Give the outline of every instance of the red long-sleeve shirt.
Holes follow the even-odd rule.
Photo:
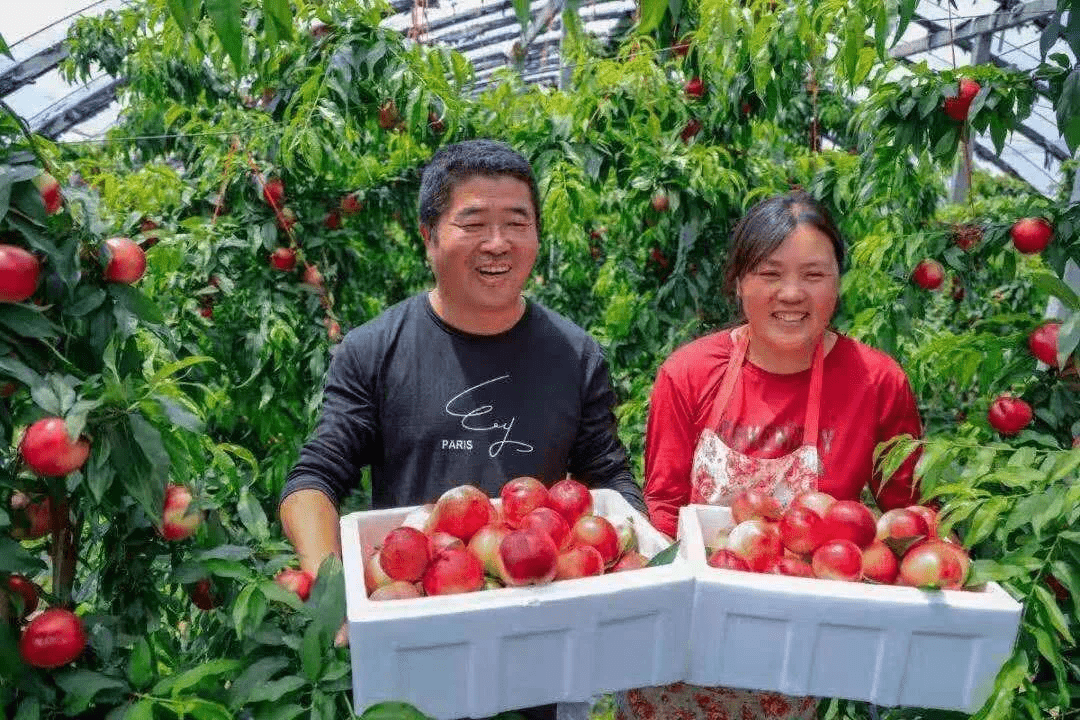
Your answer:
[[[743,375],[726,409],[717,407],[716,399],[733,349],[730,331],[720,331],[678,348],[660,367],[652,393],[646,435],[644,495],[653,525],[674,538],[679,508],[690,502],[692,465],[695,447],[703,428],[713,428],[730,448],[754,457],[779,457],[801,446],[811,370],[786,375],[767,372],[747,361],[742,368]],[[907,506],[919,500],[913,472],[917,454],[913,454],[883,486],[872,462],[875,445],[903,433],[921,437],[921,423],[913,392],[903,370],[889,355],[841,335],[825,358],[818,448],[825,472],[818,489],[840,499],[857,499],[868,482],[882,510]]]

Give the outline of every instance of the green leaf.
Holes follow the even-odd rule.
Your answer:
[[[114,480],[116,475],[112,467],[108,462],[111,448],[108,434],[94,439],[91,455],[83,470],[85,481],[96,502],[100,503]]]
[[[279,702],[285,695],[306,687],[309,683],[303,677],[293,675],[264,683],[254,688],[249,696],[248,703],[263,702]]]
[[[514,10],[523,34],[527,31],[530,20],[530,0],[513,0],[513,4]]]
[[[289,0],[263,0],[263,12],[265,17],[271,21],[266,24],[268,29],[272,25],[279,36],[286,39],[293,39],[293,30],[294,20]]]
[[[0,35],[0,52],[7,56],[13,61],[14,59],[7,44],[2,35]]]
[[[43,561],[31,553],[18,542],[5,535],[0,535],[0,573],[16,573],[28,575],[36,574],[46,567]]]
[[[168,5],[172,16],[176,22],[185,33],[190,31],[195,21],[195,13],[200,0],[167,0]]]
[[[19,360],[14,357],[0,357],[0,373],[6,374],[31,388],[43,381],[39,374]]]
[[[361,720],[427,720],[426,716],[413,706],[406,703],[396,702],[385,702],[372,705],[361,714]]]
[[[680,542],[676,541],[666,548],[660,551],[649,560],[646,567],[652,567],[670,564],[677,558]]]
[[[219,676],[234,673],[244,665],[240,660],[217,659],[205,662],[192,669],[167,678],[159,682],[153,689],[153,694],[158,695],[170,693],[174,699],[205,680]],[[221,680],[215,680],[216,687],[220,687]]]
[[[242,20],[244,16],[241,0],[203,0],[207,15],[211,18],[216,34],[232,61],[234,67],[238,74],[243,74],[243,33]]]
[[[276,674],[289,667],[290,661],[282,657],[269,657],[257,660],[248,667],[232,684],[229,689],[230,705],[235,709],[251,702],[250,697],[252,692],[257,688],[265,684]]]
[[[1066,619],[1054,597],[1048,589],[1042,585],[1035,585],[1034,590],[1035,596],[1051,624],[1064,640],[1070,644],[1076,644],[1068,628],[1068,623]]]
[[[166,364],[159,368],[146,382],[154,387],[167,379],[172,377],[181,371],[195,365],[211,362],[215,362],[214,358],[207,356],[190,356],[181,360]]]
[[[1080,343],[1080,311],[1074,311],[1068,319],[1064,322],[1059,330],[1057,353],[1058,367],[1067,367],[1067,359],[1077,348]]]
[[[1063,281],[1049,270],[1039,269],[1031,273],[1030,280],[1036,288],[1056,297],[1069,309],[1074,311],[1080,311],[1080,297]]]
[[[1008,506],[1008,501],[1002,497],[993,497],[984,502],[973,515],[965,539],[965,544],[969,547],[974,545],[991,535],[998,526],[1001,514]]]
[[[133,686],[137,689],[141,689],[149,685],[153,678],[153,670],[151,666],[151,651],[146,638],[140,637],[137,641],[129,659],[127,671],[127,676]]]
[[[253,631],[261,625],[268,609],[267,597],[262,591],[260,584],[253,583],[244,587],[239,594],[233,606],[233,619],[238,638],[243,638],[246,632]],[[299,602],[295,595],[290,593],[295,601]]]
[[[140,450],[132,434],[129,416],[125,416],[122,421],[108,424],[103,427],[102,433],[108,440],[111,450],[109,457],[110,464],[117,477],[121,478],[127,492],[135,499],[150,518],[159,518],[164,502],[164,483],[154,481],[145,457]]]
[[[898,11],[897,25],[892,42],[894,46],[903,35],[915,13],[919,0],[900,0]]]
[[[109,675],[88,670],[73,670],[59,673],[55,677],[56,682],[65,692],[65,711],[72,715],[81,713],[89,708],[95,696],[102,691],[113,689],[126,688],[126,683],[119,679]]]
[[[258,720],[293,720],[306,711],[306,707],[293,703],[288,704],[276,704],[269,706],[268,710],[257,715]]]
[[[78,290],[77,298],[69,305],[64,306],[63,310],[64,314],[73,317],[81,317],[100,307],[105,300],[107,296],[104,290],[94,287],[83,287]]]
[[[1075,66],[1066,78],[1063,85],[1061,94],[1056,104],[1056,110],[1058,126],[1068,146],[1071,153],[1075,153],[1080,145],[1080,66]]]
[[[259,541],[265,541],[269,539],[269,525],[266,515],[258,501],[245,487],[241,491],[237,506],[238,514],[247,531]]]
[[[26,305],[9,303],[2,303],[0,307],[0,325],[23,337],[46,340],[59,338],[61,330],[38,310]]]
[[[160,432],[139,412],[135,411],[129,413],[132,431],[132,436],[150,463],[153,477],[163,482],[167,479],[171,465],[171,460],[163,444]]]
[[[659,26],[665,15],[668,9],[668,0],[640,0],[639,4],[640,12],[640,17],[637,30],[639,34],[647,34],[651,33]]]
[[[314,619],[313,624],[325,638],[333,638],[345,620],[346,612],[345,585],[341,561],[332,555],[323,561],[315,580],[307,606]]]
[[[138,289],[127,285],[117,284],[111,284],[108,290],[109,294],[119,306],[144,322],[151,324],[159,325],[164,322],[164,317],[158,307]]]
[[[331,645],[315,623],[310,623],[304,634],[300,652],[301,670],[306,678],[313,683],[318,680],[323,667],[323,657],[326,649]]]
[[[158,403],[170,421],[174,424],[186,430],[196,433],[201,433],[205,426],[201,418],[171,398],[158,394],[153,397]]]

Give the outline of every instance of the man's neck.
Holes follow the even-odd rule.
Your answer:
[[[518,302],[511,308],[487,312],[483,311],[466,313],[455,313],[439,294],[437,288],[428,292],[429,300],[433,309],[440,319],[448,325],[463,332],[475,335],[497,335],[509,330],[525,315],[526,303],[524,296],[518,296]]]

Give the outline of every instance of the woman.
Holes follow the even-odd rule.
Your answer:
[[[735,228],[724,282],[745,316],[745,324],[701,338],[677,350],[660,368],[652,394],[647,431],[645,496],[653,525],[670,536],[675,536],[679,508],[688,503],[729,504],[738,493],[751,489],[768,492],[786,504],[798,493],[816,489],[840,499],[857,499],[868,484],[883,511],[917,502],[913,477],[914,455],[884,484],[873,466],[874,446],[899,434],[922,435],[914,394],[901,367],[887,355],[828,329],[838,301],[840,271],[845,253],[842,237],[824,209],[809,194],[798,192],[768,199],[753,207]],[[619,718],[703,718],[814,718],[815,699],[739,690],[678,686],[632,690],[621,700]]]

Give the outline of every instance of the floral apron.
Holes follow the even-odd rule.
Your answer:
[[[817,447],[824,360],[824,340],[816,348],[813,360],[802,446],[790,454],[776,458],[753,458],[732,449],[722,441],[717,431],[710,428],[703,430],[696,445],[691,474],[691,503],[728,506],[739,493],[752,489],[776,496],[786,508],[796,494],[816,489],[823,470]],[[736,689],[699,687],[677,683],[669,686],[634,689],[617,696],[616,720],[754,720],[762,719],[809,720],[816,717],[817,698],[791,697],[775,693]],[[724,376],[717,401],[722,417],[741,378],[749,340],[746,325],[733,332],[735,349]]]

